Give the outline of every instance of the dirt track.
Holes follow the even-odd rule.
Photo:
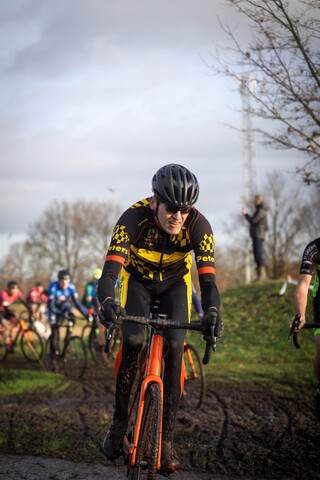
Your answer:
[[[242,478],[269,479],[320,479],[320,422],[315,419],[312,407],[314,389],[296,390],[294,401],[289,387],[290,396],[274,396],[268,387],[232,384],[208,384],[205,404],[200,411],[179,410],[175,439],[175,445],[184,471],[174,477],[178,480],[197,480]],[[53,479],[92,479],[108,479],[107,470],[99,474],[106,467],[117,467],[116,472],[126,478],[122,459],[117,460],[116,464],[107,460],[101,450],[101,445],[113,408],[114,381],[112,368],[91,366],[82,381],[74,383],[66,390],[50,395],[40,390],[36,395],[1,399],[1,435],[0,478],[10,478],[4,469],[4,455],[27,456],[38,457],[32,459],[17,457],[13,460],[16,471],[15,477],[28,480]],[[47,456],[49,451],[52,458],[78,463],[67,466],[53,459],[45,462],[39,458]],[[37,476],[36,467],[31,471],[28,465],[34,464],[44,476]],[[115,470],[111,470],[111,479],[116,479]],[[11,358],[7,366],[13,366]],[[47,472],[44,462],[50,468]]]

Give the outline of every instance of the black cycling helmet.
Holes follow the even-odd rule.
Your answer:
[[[156,172],[152,180],[152,189],[156,198],[161,202],[173,207],[184,209],[192,206],[197,201],[199,193],[199,185],[197,179],[194,174],[190,172],[187,168],[177,164],[167,164]]]
[[[69,280],[70,282],[71,278],[69,270],[65,269],[58,271],[58,279],[59,281],[64,280]]]
[[[7,283],[7,287],[8,289],[19,288],[17,281],[13,280],[12,280]]]

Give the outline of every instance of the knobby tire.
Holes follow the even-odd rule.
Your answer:
[[[83,340],[80,336],[72,336],[69,341],[65,352],[63,362],[63,366],[65,374],[68,378],[77,380],[81,378],[84,373],[86,369],[87,363],[87,350],[85,344]]]
[[[21,331],[21,338],[20,343],[22,352],[27,361],[36,362],[43,357],[43,343],[41,338],[39,334],[36,330],[29,328],[25,332]]]
[[[147,469],[147,480],[155,480],[157,472],[157,465],[160,442],[160,435],[162,416],[162,406],[160,386],[155,383],[148,386],[146,394],[145,401],[136,453],[136,459],[135,466],[129,468],[128,480],[140,480],[142,470]]]

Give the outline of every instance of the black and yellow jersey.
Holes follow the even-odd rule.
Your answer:
[[[115,226],[105,261],[103,273],[99,283],[99,299],[103,300],[108,296],[113,297],[114,282],[122,267],[128,272],[142,281],[161,282],[178,277],[183,277],[190,272],[192,263],[192,252],[194,252],[202,292],[215,282],[214,243],[214,238],[210,224],[207,220],[198,210],[192,207],[178,235],[170,235],[162,229],[149,205],[149,199],[145,199],[136,203],[124,212]]]

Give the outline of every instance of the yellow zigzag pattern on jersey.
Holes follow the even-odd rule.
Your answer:
[[[149,205],[149,201],[148,199],[144,199],[144,200],[139,201],[130,207],[131,209],[143,206],[147,206]]]

